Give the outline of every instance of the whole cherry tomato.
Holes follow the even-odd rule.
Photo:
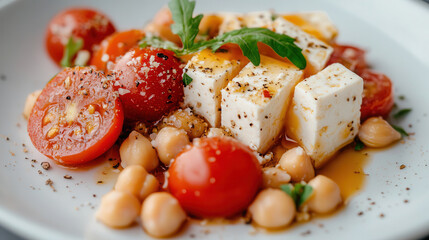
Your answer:
[[[52,78],[42,91],[36,102],[29,118],[28,127],[29,136],[37,150],[48,157],[65,164],[80,164],[93,160],[105,152],[115,143],[121,132],[124,118],[122,107],[118,97],[113,88],[114,80],[109,80],[103,74],[88,67],[77,67],[73,68],[66,68]]]
[[[239,142],[229,137],[216,137],[214,138],[202,138],[191,147],[183,151],[173,162],[169,170],[168,186],[170,191],[178,200],[183,208],[190,214],[195,216],[204,218],[221,217],[229,217],[239,213],[247,208],[254,198],[261,185],[262,179],[262,171],[257,159],[251,149]]]
[[[113,64],[117,58],[123,55],[131,49],[137,46],[138,42],[142,39],[144,35],[143,31],[139,30],[129,30],[126,31],[115,33],[107,38],[101,42],[100,47],[93,55],[90,65],[96,66],[99,70],[108,71],[108,63]]]
[[[183,97],[184,93],[182,78],[183,70],[181,66],[181,62],[175,57],[173,52],[164,49],[148,48],[134,48],[127,53],[117,62],[113,71],[116,76],[116,83],[115,85],[118,90],[120,98],[123,104],[125,112],[125,116],[128,120],[147,121],[156,121],[173,109],[176,108]]]
[[[46,34],[45,42],[48,53],[54,62],[56,62],[59,66],[63,56],[65,47],[71,37],[75,40],[81,39],[83,42],[82,50],[86,50],[92,53],[94,46],[98,44],[108,36],[115,32],[115,28],[111,21],[103,14],[95,10],[84,8],[70,8],[59,13],[49,22]]]

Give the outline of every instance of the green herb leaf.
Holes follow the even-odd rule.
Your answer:
[[[193,80],[190,76],[185,73],[183,75],[183,82],[185,87],[189,85]]]
[[[73,66],[72,61],[73,57],[77,54],[78,51],[82,49],[83,45],[83,39],[79,38],[74,39],[71,35],[64,49],[63,57],[60,63],[62,67],[71,67]]]
[[[391,124],[392,127],[402,135],[402,137],[406,137],[410,135],[402,128],[402,127]]]
[[[269,46],[281,57],[286,57],[296,66],[301,69],[306,68],[306,60],[302,53],[300,48],[293,43],[294,39],[286,35],[276,33],[270,30],[263,28],[241,28],[243,29],[233,30],[215,38],[216,42],[211,45],[212,50],[215,51],[226,43],[235,43],[239,45],[242,50],[244,55],[257,67],[260,63],[260,56],[257,44],[259,42],[265,43]]]
[[[354,150],[357,151],[361,151],[365,146],[363,142],[358,138],[356,138],[355,141],[355,146]]]
[[[168,5],[172,14],[172,17],[174,22],[171,26],[172,32],[178,35],[182,41],[183,47],[185,49],[191,48],[194,43],[195,38],[199,31],[199,25],[203,17],[202,13],[194,18],[193,17],[193,13],[195,6],[195,1],[183,0],[171,0]]]
[[[182,49],[178,47],[175,43],[169,41],[163,40],[158,37],[150,36],[145,36],[140,42],[140,47],[143,48],[147,47],[148,46],[152,46],[152,47],[165,49],[173,51],[176,55],[180,55],[182,51]]]
[[[410,108],[405,108],[407,109],[402,109],[398,111],[398,112],[393,115],[393,116],[395,119],[399,119],[399,118],[403,117],[412,111],[412,109]]]
[[[313,188],[309,185],[297,183],[293,187],[291,184],[285,185],[281,185],[281,190],[282,190],[288,194],[294,201],[297,208],[299,208],[302,204],[306,202],[311,195],[313,191]]]
[[[405,100],[405,96],[404,95],[400,95],[398,98],[401,100]]]

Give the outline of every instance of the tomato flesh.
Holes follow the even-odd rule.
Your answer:
[[[96,67],[100,70],[102,70],[106,72],[108,63],[111,62],[112,65],[115,62],[117,58],[125,54],[129,50],[137,45],[139,41],[143,38],[144,34],[141,30],[130,30],[116,33],[103,40],[101,44],[99,49],[95,52],[91,60],[90,64]]]
[[[367,68],[367,64],[365,58],[365,51],[359,48],[353,46],[345,45],[334,44],[333,46],[334,50],[327,64],[327,66],[328,66],[333,63],[340,63],[352,71],[357,72],[355,73],[360,74],[363,70]]]
[[[46,156],[64,164],[80,164],[93,160],[109,149],[116,141],[122,129],[124,117],[121,104],[113,88],[113,81],[106,78],[103,74],[88,67],[76,67],[74,68],[66,68],[56,75],[45,87],[36,102],[29,118],[28,127],[29,135],[36,149]]]
[[[87,50],[91,53],[95,45],[99,44],[105,38],[115,32],[115,28],[111,21],[103,14],[95,10],[83,8],[71,8],[57,14],[49,23],[47,29],[45,41],[46,48],[50,57],[59,65],[64,53],[64,49],[70,37],[83,39],[83,50]]]
[[[262,170],[255,156],[249,148],[243,144],[231,138],[223,137],[216,137],[214,138],[202,138],[191,147],[180,154],[174,161],[169,170],[169,175],[168,184],[170,192],[177,198],[183,208],[191,215],[204,218],[223,217],[231,217],[245,210],[252,201],[261,185],[262,179]]]
[[[180,61],[175,57],[173,52],[164,49],[148,48],[134,48],[124,55],[116,64],[113,72],[116,76],[116,84],[120,97],[124,107],[126,119],[130,120],[145,121],[149,122],[158,120],[164,115],[178,106],[183,97],[184,93],[182,79],[182,69]]]
[[[370,70],[366,69],[360,74],[364,81],[364,91],[361,109],[361,119],[362,121],[372,116],[378,116],[387,117],[391,111],[393,107],[394,103],[393,90],[393,86],[391,81],[386,75],[379,73],[374,72]]]

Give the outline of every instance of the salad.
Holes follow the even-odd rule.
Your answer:
[[[345,201],[337,182],[318,171],[343,149],[351,147],[358,151],[365,147],[382,148],[399,140],[408,133],[385,121],[394,106],[392,81],[385,75],[371,70],[365,60],[365,52],[356,47],[336,43],[337,29],[325,12],[316,12],[281,14],[270,11],[243,13],[217,13],[194,15],[195,2],[184,0],[171,0],[144,29],[117,31],[110,19],[96,10],[81,8],[66,9],[55,16],[47,26],[46,45],[48,54],[62,69],[44,87],[28,96],[24,112],[28,122],[28,133],[36,149],[59,164],[81,166],[104,154],[115,145],[119,146],[122,170],[113,189],[102,198],[96,217],[102,223],[111,228],[129,227],[140,217],[143,229],[152,237],[174,236],[188,219],[242,218],[256,226],[268,229],[283,229],[294,222],[307,221],[317,215],[330,213],[338,209]]]

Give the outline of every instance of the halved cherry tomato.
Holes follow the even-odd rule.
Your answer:
[[[361,109],[361,119],[362,121],[372,116],[380,116],[387,117],[389,114],[394,104],[393,89],[392,82],[386,75],[379,73],[374,72],[367,69],[362,71],[361,76],[364,81],[364,94]]]
[[[116,64],[113,72],[115,73],[117,81],[115,85],[118,90],[120,98],[123,104],[127,120],[148,121],[154,121],[159,120],[162,116],[178,106],[183,97],[184,93],[182,78],[183,69],[179,60],[175,57],[173,52],[164,49],[148,48],[134,48],[124,55]]]
[[[262,170],[252,150],[243,144],[229,137],[216,137],[214,138],[202,138],[191,147],[180,154],[174,161],[168,171],[169,173],[168,184],[170,192],[177,198],[183,208],[190,214],[195,216],[204,218],[221,217],[229,217],[239,213],[247,208],[252,201],[261,185],[262,179]]]
[[[83,50],[87,50],[91,53],[95,45],[100,43],[105,38],[115,32],[115,28],[111,21],[103,14],[95,10],[84,8],[71,8],[58,13],[49,23],[47,29],[45,43],[48,52],[53,61],[59,64],[63,56],[64,48],[70,37],[77,39],[79,38],[83,40]]]
[[[102,70],[106,72],[107,68],[108,62],[114,63],[118,57],[122,56],[132,48],[136,47],[139,41],[143,38],[144,34],[142,30],[130,30],[116,33],[110,36],[101,42],[100,47],[93,55],[90,65],[96,66],[99,70]]]
[[[360,74],[363,70],[367,68],[367,64],[365,58],[365,51],[359,48],[352,46],[335,44],[334,46],[333,44],[334,50],[327,64],[328,65],[332,64],[333,63],[340,63],[352,71],[353,71],[358,74]]]
[[[122,129],[124,117],[121,104],[113,88],[113,81],[106,78],[103,74],[88,67],[76,67],[74,68],[66,68],[56,75],[45,87],[36,102],[29,118],[28,127],[29,135],[36,149],[46,156],[64,164],[80,164],[93,160],[109,149],[116,141]]]

